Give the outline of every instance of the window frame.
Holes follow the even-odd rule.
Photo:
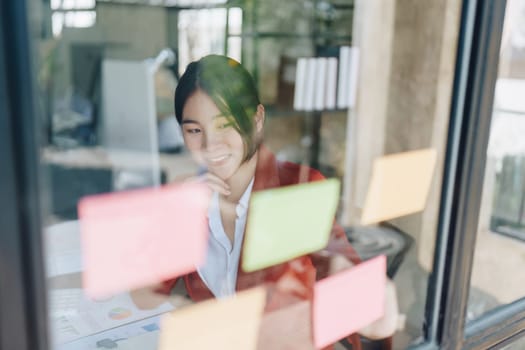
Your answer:
[[[425,342],[410,349],[478,349],[499,348],[520,337],[525,335],[525,298],[491,311],[474,321],[466,323],[466,316],[477,232],[487,148],[489,139],[495,87],[498,74],[499,50],[501,41],[506,4],[506,0],[491,1],[465,0],[462,5],[462,10],[455,71],[440,208],[437,239],[432,273],[430,277],[425,310]]]
[[[0,237],[0,319],[0,349],[41,350],[48,348],[46,293],[42,247],[40,207],[39,165],[38,158],[40,145],[37,131],[38,117],[36,113],[32,63],[30,28],[28,18],[28,1],[3,1],[0,6],[0,162],[3,165],[0,170]]]

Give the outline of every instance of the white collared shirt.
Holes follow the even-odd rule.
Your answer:
[[[210,233],[208,243],[206,260],[205,265],[197,269],[199,275],[216,298],[234,295],[241,249],[246,222],[249,201],[254,181],[253,177],[247,188],[241,197],[236,207],[236,215],[233,245],[225,232],[222,222],[219,204],[219,194],[215,191],[212,196],[208,214],[209,229]]]

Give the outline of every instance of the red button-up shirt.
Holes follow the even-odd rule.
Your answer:
[[[242,262],[239,262],[239,267],[236,285],[236,290],[239,291],[263,284],[271,286],[266,307],[267,313],[300,300],[311,300],[315,280],[326,276],[328,269],[328,260],[314,254],[300,257],[278,265],[248,273],[241,270]],[[253,187],[252,191],[258,191],[302,183],[326,179],[320,172],[307,166],[286,162],[277,161],[273,153],[262,144],[258,151],[258,156]],[[361,260],[348,242],[343,229],[339,225],[334,225],[329,245],[330,251],[342,254],[355,264]],[[185,287],[190,298],[196,302],[214,297],[196,271],[183,276]],[[158,292],[168,294],[176,283],[177,278],[164,282]],[[352,336],[350,340],[358,350],[359,337]]]

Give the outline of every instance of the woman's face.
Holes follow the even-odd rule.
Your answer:
[[[200,90],[196,90],[187,100],[184,106],[182,116],[182,126],[185,143],[194,158],[198,163],[207,167],[208,171],[218,176],[224,180],[229,179],[239,168],[243,162],[245,149],[243,141],[240,135],[234,127],[229,119],[223,116],[211,98],[205,93]]]

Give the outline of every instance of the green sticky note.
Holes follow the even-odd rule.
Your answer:
[[[251,199],[242,259],[242,269],[247,272],[265,268],[324,248],[328,241],[336,212],[340,190],[340,182],[336,179],[325,180],[290,186],[253,193]]]

